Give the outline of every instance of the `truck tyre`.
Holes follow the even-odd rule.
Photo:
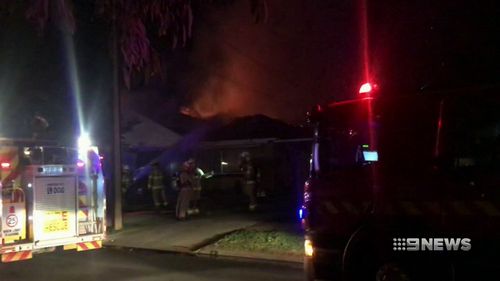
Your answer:
[[[304,280],[307,281],[314,281],[315,279],[314,263],[312,258],[305,257],[304,260]]]
[[[350,264],[346,266],[345,276],[345,280],[352,281],[370,280],[377,281],[455,281],[454,271],[454,267],[449,263],[445,261],[424,259],[401,259],[393,257],[382,257],[377,255],[372,252],[355,252],[350,260]]]

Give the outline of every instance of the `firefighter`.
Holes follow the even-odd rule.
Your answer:
[[[200,213],[199,208],[199,199],[200,201],[202,187],[201,186],[201,179],[203,175],[203,174],[202,170],[197,167],[195,160],[191,158],[188,162],[190,166],[190,170],[191,176],[193,180],[193,189],[191,197],[191,204],[190,202],[191,207],[188,211],[188,214],[198,214]]]
[[[259,165],[255,165],[255,169],[256,187],[256,191],[257,197],[262,198],[268,197],[266,191],[261,183],[261,171],[259,167]]]
[[[177,198],[176,215],[177,220],[186,220],[188,213],[189,205],[191,201],[192,192],[194,185],[194,179],[193,174],[191,170],[191,164],[186,160],[181,167],[181,171],[179,177],[180,178],[179,183],[179,193]]]
[[[124,165],[122,169],[121,187],[122,193],[122,207],[126,207],[125,206],[127,202],[126,201],[127,190],[128,191],[132,183],[132,177],[130,169],[128,165]]]
[[[240,156],[240,169],[243,174],[243,190],[248,199],[249,204],[248,207],[250,211],[254,211],[257,206],[256,193],[257,173],[249,152],[243,152]]]
[[[170,182],[170,190],[176,192],[180,191],[179,190],[179,171],[177,163],[173,162],[169,164]]]
[[[164,177],[163,173],[160,168],[160,164],[157,162],[152,163],[152,170],[149,176],[148,181],[148,189],[152,191],[152,195],[156,211],[159,211],[162,206],[165,208],[167,207],[168,203],[164,186]]]

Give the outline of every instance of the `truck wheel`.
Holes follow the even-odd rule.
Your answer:
[[[433,280],[438,281],[455,281],[454,266],[448,263],[437,261],[434,262],[430,261],[405,261],[405,263],[392,262],[381,265],[376,273],[375,280],[380,281],[429,281]]]
[[[394,257],[387,257],[385,258],[369,252],[359,253],[351,257],[350,263],[347,267],[344,273],[347,281],[362,281],[366,280],[379,281],[455,281],[455,276],[453,265],[445,261],[439,260],[407,259],[398,259]]]
[[[315,280],[314,263],[312,259],[312,258],[305,257],[304,260],[304,280],[307,281],[313,281]]]
[[[409,277],[407,273],[396,264],[394,263],[386,263],[381,266],[376,273],[375,280],[378,281],[412,281]]]

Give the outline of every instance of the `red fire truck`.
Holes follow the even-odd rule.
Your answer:
[[[1,182],[0,205],[0,236],[1,240],[0,251],[2,262],[10,262],[32,258],[33,253],[50,251],[61,245],[65,249],[75,249],[79,251],[101,248],[105,233],[105,201],[104,182],[100,158],[97,147],[90,146],[88,142],[81,142],[82,146],[77,149],[57,146],[53,142],[15,139],[0,139],[0,172]]]
[[[373,85],[367,84],[361,88],[359,98],[318,106],[310,114],[310,121],[315,130],[312,151],[310,175],[304,186],[304,203],[300,212],[305,230],[305,267],[307,280],[498,280],[500,270],[497,263],[500,255],[500,169],[500,90],[495,88],[417,93],[413,95],[391,95],[377,90]]]

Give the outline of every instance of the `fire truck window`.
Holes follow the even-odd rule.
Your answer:
[[[443,151],[446,158],[448,167],[455,169],[474,169],[485,172],[495,170],[499,167],[500,155],[500,114],[498,110],[500,103],[497,98],[477,98],[475,99],[457,99],[451,101],[446,109],[443,132],[444,136]]]
[[[418,177],[422,171],[426,171],[432,168],[438,121],[439,103],[433,100],[427,100],[423,98],[403,98],[387,101],[379,106],[378,110],[381,124],[378,133],[380,159],[380,163],[392,173],[398,175],[402,178],[409,176]]]
[[[351,129],[347,129],[327,128],[320,139],[318,155],[322,172],[326,172],[348,168],[359,167],[367,164],[363,159],[361,149],[363,144],[367,143],[367,138],[364,131]]]
[[[27,151],[25,155],[26,155],[31,165],[39,165],[43,164],[43,153],[41,148],[37,147],[31,147],[24,150]]]
[[[61,165],[68,165],[75,164],[77,160],[77,152],[73,149],[69,149],[62,147],[44,147],[43,151],[44,155],[44,164]]]
[[[363,103],[351,104],[334,108],[328,112],[324,121],[319,130],[319,139],[318,156],[320,167],[320,173],[327,173],[344,169],[358,168],[369,164],[363,157],[362,151],[363,147],[370,143],[369,138],[369,134],[370,126],[375,127],[375,123],[370,125],[368,115],[369,104],[362,102]]]
[[[65,164],[71,165],[75,163],[77,163],[78,159],[78,151],[76,149],[72,149],[68,148],[67,150],[66,148],[66,162]]]

